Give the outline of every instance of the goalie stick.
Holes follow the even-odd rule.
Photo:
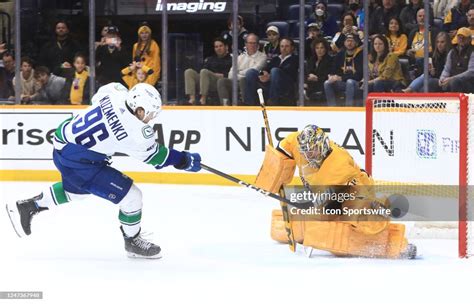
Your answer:
[[[307,209],[314,206],[311,201],[305,202],[293,202],[287,198],[281,197],[277,194],[267,191],[252,184],[246,182],[235,177],[220,171],[216,169],[201,163],[201,168],[202,168],[212,173],[234,182],[238,184],[247,188],[252,189],[264,195],[275,199],[288,205],[288,204],[300,209]]]
[[[291,224],[290,216],[288,212],[288,203],[284,201],[280,201],[280,204],[282,212],[285,225],[285,229],[287,236],[289,247],[292,252],[296,252],[296,243],[294,237],[294,235]],[[262,112],[265,125],[266,132],[269,144],[274,148],[272,137],[265,105],[263,96],[263,92],[260,87],[257,91],[261,107],[262,107]],[[280,197],[285,198],[285,192],[283,186],[279,190]]]

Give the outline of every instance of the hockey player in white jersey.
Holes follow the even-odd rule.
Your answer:
[[[110,166],[109,160],[114,153],[120,152],[142,161],[158,169],[172,165],[178,169],[195,172],[200,171],[200,155],[196,153],[182,152],[159,145],[155,140],[153,128],[147,124],[156,117],[161,110],[162,103],[158,91],[153,87],[145,83],[138,84],[129,91],[119,83],[112,83],[100,88],[92,99],[92,105],[60,124],[54,135],[54,143],[53,160],[62,177],[62,181],[54,184],[38,196],[7,205],[7,211],[17,234],[21,237],[31,234],[31,221],[33,216],[56,205],[61,205],[72,200],[90,194],[98,196],[120,206],[119,217],[127,254],[131,257],[158,258],[162,256],[160,247],[142,238],[140,234],[140,226],[142,203],[142,193],[130,178]]]

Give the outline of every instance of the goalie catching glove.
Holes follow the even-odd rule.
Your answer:
[[[192,153],[184,151],[183,154],[183,160],[181,164],[175,165],[176,170],[177,169],[194,172],[197,172],[201,170],[201,156],[197,153]]]

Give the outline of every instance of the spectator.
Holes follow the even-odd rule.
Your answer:
[[[15,75],[15,61],[14,57],[12,53],[7,51],[2,54],[3,66],[4,67],[0,67],[0,72],[2,81],[0,85],[0,98],[9,98],[13,96],[14,92],[13,79]]]
[[[307,32],[307,37],[305,40],[305,60],[308,60],[313,54],[312,45],[315,40],[320,37],[322,37],[322,34],[320,30],[319,25],[318,23],[312,23],[308,25]]]
[[[439,85],[443,91],[453,92],[474,93],[474,59],[473,46],[471,43],[471,32],[469,28],[463,27],[458,29],[456,35],[457,41],[457,45],[451,49],[448,54],[445,66],[439,80]]]
[[[428,88],[430,92],[435,92],[440,90],[438,85],[441,74],[446,63],[447,55],[451,48],[451,41],[449,35],[445,32],[440,32],[436,38],[436,47],[430,60],[429,67],[429,75]],[[424,73],[417,78],[411,82],[411,83],[407,88],[401,91],[406,93],[415,92],[423,92],[424,84]]]
[[[185,72],[185,92],[189,97],[188,104],[192,105],[196,103],[196,88],[199,84],[201,96],[199,102],[201,105],[205,105],[210,91],[217,91],[217,83],[218,79],[224,78],[228,77],[228,73],[232,65],[232,58],[228,51],[228,46],[223,38],[219,37],[214,39],[213,43],[214,47],[215,55],[206,58],[203,67],[198,74],[194,69],[187,69]]]
[[[28,57],[22,57],[21,62],[20,74],[21,86],[21,104],[28,104],[34,97],[40,89],[39,83],[35,81],[34,76],[33,61]],[[15,82],[15,76],[13,79],[13,85]]]
[[[362,5],[361,6],[360,0],[348,0],[347,3],[346,7],[348,7],[347,13],[348,12],[349,12],[356,17],[357,22],[356,24],[359,30],[364,30],[364,24],[365,16]]]
[[[0,74],[0,100],[7,101],[5,100],[9,100],[11,101],[13,99],[11,90],[10,90],[4,75]]]
[[[37,95],[35,96],[34,101],[37,104],[66,104],[67,96],[66,79],[62,77],[52,74],[47,67],[43,66],[38,66],[35,70],[34,76],[36,80],[40,85],[40,89]]]
[[[335,18],[328,14],[326,2],[318,0],[314,5],[313,16],[307,20],[307,24],[314,23],[319,24],[323,36],[328,36],[333,37],[336,33],[338,29],[337,23]]]
[[[245,86],[244,103],[248,105],[253,105],[258,104],[257,91],[258,86],[263,87],[265,93],[269,92],[269,105],[280,106],[287,106],[295,105],[295,99],[296,83],[298,75],[298,56],[294,55],[294,41],[290,38],[283,38],[280,42],[280,55],[274,58],[260,71],[253,69],[249,69],[245,76]]]
[[[7,52],[6,45],[6,43],[1,43],[0,46],[0,55],[3,55],[3,53]]]
[[[110,27],[114,27],[116,32],[118,32],[118,29],[112,25],[111,24],[107,24],[109,25],[104,26],[101,31],[101,39],[97,42],[95,42],[95,47],[97,50],[97,47],[106,45],[106,36],[108,31]]]
[[[39,64],[47,67],[54,74],[60,76],[64,76],[72,70],[72,64],[75,54],[81,50],[79,43],[72,39],[69,35],[69,27],[65,21],[60,21],[55,24],[55,38],[51,41],[48,42],[41,48],[38,60]]]
[[[102,86],[112,82],[122,82],[121,73],[122,67],[127,66],[129,63],[130,54],[122,44],[122,40],[119,36],[118,27],[110,26],[106,34],[106,45],[97,47],[96,53],[97,75],[97,80],[100,86]]]
[[[393,0],[382,0],[382,6],[378,7],[370,16],[369,21],[370,23],[369,32],[371,36],[375,36],[377,34],[387,34],[387,29],[389,21],[392,17],[399,17],[399,11],[398,7]]]
[[[341,31],[337,33],[333,38],[331,44],[331,48],[334,53],[338,53],[342,47],[343,49],[345,39],[345,35],[351,34],[357,39],[362,42],[364,33],[362,31],[358,31],[356,18],[352,13],[348,12],[343,15],[341,22]]]
[[[133,49],[133,61],[141,61],[143,65],[152,69],[153,73],[148,76],[145,82],[153,86],[155,86],[160,77],[161,66],[160,57],[160,49],[158,44],[155,40],[151,38],[152,30],[146,25],[142,25],[138,30],[138,42],[134,44]]]
[[[127,85],[129,89],[130,89],[139,83],[146,83],[146,80],[149,75],[153,74],[153,70],[145,65],[143,65],[141,61],[139,62],[133,61],[129,66],[121,70],[123,80]]]
[[[424,9],[420,8],[417,12],[418,28],[413,29],[410,33],[408,37],[408,46],[409,48],[406,53],[409,58],[412,65],[414,65],[412,69],[415,69],[415,75],[418,76],[422,73],[418,72],[423,70],[424,50],[425,46],[424,35]],[[434,37],[436,37],[438,32],[435,28],[431,28],[429,32],[429,53],[431,54],[435,47],[435,41]]]
[[[244,96],[245,88],[245,74],[250,69],[255,69],[260,71],[266,63],[266,55],[258,50],[259,42],[258,36],[252,33],[251,33],[246,36],[246,43],[245,47],[246,51],[239,55],[237,62],[237,71],[238,83],[242,97]],[[228,78],[222,78],[218,79],[217,86],[220,100],[222,105],[227,105],[232,95],[232,79],[234,66],[229,71]]]
[[[359,92],[359,83],[363,77],[363,54],[357,44],[356,36],[352,35],[346,35],[343,49],[335,56],[333,67],[328,76],[328,80],[324,84],[324,89],[328,105],[332,106],[336,106],[336,92],[345,92],[345,102],[346,106],[355,106],[355,100],[356,96]]]
[[[467,18],[470,30],[471,30],[471,36],[474,37],[474,5],[472,6],[471,6],[467,14]],[[470,43],[474,45],[474,38]]]
[[[434,17],[439,18],[444,18],[449,12],[457,3],[457,1],[447,0],[434,0],[434,8],[433,6],[434,13]]]
[[[1,74],[2,73],[4,73],[7,78],[10,82],[12,81],[15,75],[15,61],[13,53],[7,51],[3,53],[2,52],[2,57],[3,67],[0,67]]]
[[[469,9],[471,5],[471,0],[460,0],[459,4],[451,9],[445,17],[444,20],[443,30],[449,33],[451,37],[454,37],[456,30],[462,27],[468,27],[467,14]]]
[[[406,86],[401,67],[396,54],[389,52],[389,46],[388,41],[384,35],[376,35],[372,42],[372,48],[369,57],[369,79],[368,83],[369,87],[369,92],[392,92],[401,91],[402,88]]]
[[[271,59],[277,56],[279,56],[280,52],[279,44],[280,40],[280,36],[278,28],[275,26],[269,26],[266,31],[268,41],[269,41],[264,47],[264,53],[266,54],[267,58],[267,62],[270,62]]]
[[[65,86],[69,91],[69,100],[71,104],[76,105],[90,105],[89,73],[86,64],[86,59],[84,55],[78,53],[75,57],[73,64],[74,68],[73,75],[67,81]]]
[[[389,51],[395,54],[399,57],[404,56],[406,52],[407,46],[407,36],[403,32],[403,28],[400,19],[396,17],[392,17],[389,22],[388,29],[386,37],[389,43]]]
[[[307,95],[310,101],[325,102],[324,83],[328,78],[331,66],[333,65],[333,58],[329,55],[330,49],[329,43],[323,38],[316,38],[312,44],[310,57],[307,63],[305,74],[305,83],[307,87]]]
[[[409,34],[412,30],[417,28],[418,26],[417,16],[417,12],[420,8],[424,8],[424,4],[422,0],[410,0],[410,3],[401,10],[400,15],[400,19],[407,34]],[[429,23],[432,26],[434,22],[434,16],[432,8],[430,4]]]
[[[380,7],[382,7],[382,0],[369,0],[369,15],[372,16],[375,11]]]
[[[248,31],[246,30],[244,26],[244,22],[243,18],[239,15],[237,19],[238,45],[238,52],[239,54],[243,52],[244,50],[246,36],[248,35]],[[221,36],[229,47],[229,52],[232,53],[233,31],[232,16],[230,16],[227,22],[227,24],[228,30],[225,31],[221,33]]]
[[[400,11],[407,5],[407,0],[394,0],[394,4],[397,5]]]

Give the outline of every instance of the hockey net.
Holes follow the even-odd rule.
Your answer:
[[[473,225],[474,205],[474,192],[470,189],[474,183],[474,171],[469,169],[469,165],[474,159],[474,96],[455,94],[383,94],[369,95],[366,102],[366,170],[375,178],[378,191],[388,194],[402,194],[409,198],[410,208],[405,222],[409,237],[426,238],[457,238],[459,242],[459,255],[463,257],[472,256],[474,252],[474,229]]]

